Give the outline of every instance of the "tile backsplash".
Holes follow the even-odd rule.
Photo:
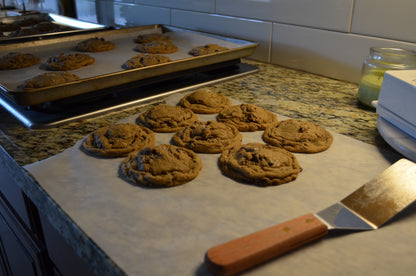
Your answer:
[[[111,25],[130,26],[153,24],[162,24],[233,37],[258,42],[260,45],[251,59],[298,69],[334,78],[358,83],[360,77],[362,61],[372,46],[404,47],[416,50],[416,18],[414,14],[416,7],[416,1],[401,0],[248,0],[112,0],[76,0],[77,12],[80,19]]]

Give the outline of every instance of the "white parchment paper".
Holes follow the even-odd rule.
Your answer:
[[[264,188],[238,183],[222,175],[217,166],[218,154],[200,154],[203,161],[203,168],[198,177],[192,181],[177,187],[162,189],[148,189],[132,185],[119,177],[118,170],[123,158],[109,159],[97,158],[83,153],[79,148],[81,141],[61,154],[25,167],[37,180],[44,189],[85,232],[101,248],[129,275],[209,275],[203,264],[204,254],[212,246],[273,225],[309,212],[317,212],[340,200],[388,167],[394,160],[389,160],[389,156],[375,147],[335,133],[333,145],[326,151],[318,154],[295,154],[303,169],[297,180],[283,185]],[[414,258],[416,251],[416,215],[415,208],[410,208],[400,218],[376,231],[350,233],[346,232],[332,234],[317,242],[285,255],[245,273],[249,275],[405,275],[416,269]],[[243,142],[260,141],[262,132],[244,133]],[[158,144],[169,142],[172,134],[156,134]],[[176,104],[183,95],[175,94],[168,99],[168,104]],[[215,115],[200,115],[201,120],[215,119]],[[134,122],[137,115],[122,121]]]

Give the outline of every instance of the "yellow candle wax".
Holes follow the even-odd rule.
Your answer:
[[[372,101],[377,100],[379,95],[383,80],[384,74],[386,70],[371,70],[368,74],[364,75],[361,79],[358,91],[358,98],[360,102],[370,107],[374,107],[371,105]]]

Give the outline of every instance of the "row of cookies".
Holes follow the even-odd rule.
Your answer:
[[[122,124],[103,128],[91,133],[83,144],[83,149],[91,153],[109,157],[129,155],[121,166],[121,171],[126,178],[138,185],[154,187],[165,187],[179,185],[194,179],[198,174],[203,165],[197,153],[219,153],[219,166],[223,174],[235,180],[260,186],[268,186],[286,183],[295,179],[302,170],[293,152],[315,153],[326,150],[332,143],[332,135],[321,127],[313,123],[296,120],[284,120],[279,122],[275,114],[255,105],[247,104],[232,105],[231,100],[223,95],[205,90],[199,90],[183,97],[178,106],[162,105],[155,105],[139,115],[135,124]],[[252,131],[263,130],[263,139],[266,143],[254,143],[242,144],[242,132]],[[170,144],[154,146],[154,132],[174,133]],[[200,121],[195,113],[204,114],[213,114],[218,113],[216,121]],[[148,141],[137,147],[131,148],[128,141]],[[122,130],[136,129],[137,135],[132,131],[127,134]],[[128,149],[120,153],[120,147]]]
[[[167,35],[156,33],[139,35],[135,41],[139,43],[134,50],[144,53],[132,57],[122,64],[122,68],[127,69],[132,69],[164,63],[171,62],[170,58],[160,54],[172,53],[177,51],[178,47],[172,43],[172,39]],[[95,58],[85,53],[62,53],[47,59],[44,65],[47,70],[54,71],[68,71],[78,69],[95,63]],[[67,72],[58,72],[56,73],[45,73],[38,75],[27,81],[20,87],[24,89],[39,88],[80,79],[77,75]],[[35,65],[41,62],[40,58],[30,53],[24,53],[12,52],[5,55],[0,58],[0,70],[13,70]],[[116,45],[112,41],[107,41],[103,38],[93,37],[80,42],[75,46],[75,50],[82,52],[101,52],[115,49]],[[190,54],[196,56],[226,50],[228,49],[215,44],[209,44],[191,49]]]

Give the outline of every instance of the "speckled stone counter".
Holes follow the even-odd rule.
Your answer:
[[[259,72],[208,87],[240,102],[252,103],[266,108],[281,115],[293,118],[308,120],[319,124],[331,131],[345,135],[375,146],[386,151],[393,151],[384,141],[378,133],[376,126],[377,114],[372,110],[366,109],[358,105],[356,96],[357,90],[357,85],[281,67],[249,61],[244,61],[258,66]],[[97,128],[114,123],[143,111],[151,104],[161,103],[165,99],[160,99],[153,102],[100,116],[48,129],[32,130],[25,127],[4,110],[0,109],[1,121],[0,144],[20,167],[58,154],[74,145],[78,141]],[[98,275],[124,275],[123,271],[117,267],[110,258],[90,241],[88,236],[83,231],[47,193],[21,169],[16,178],[23,190],[60,233],[74,248],[78,255],[87,260],[94,272]],[[9,166],[11,170],[19,171],[15,163]],[[7,162],[7,158],[0,158],[0,164]]]
[[[279,114],[298,119],[305,119],[319,124],[337,133],[344,134],[362,141],[368,143],[382,147],[389,147],[377,132],[376,125],[377,114],[372,110],[367,109],[357,104],[357,85],[281,67],[249,61],[244,61],[258,66],[259,72],[233,80],[213,85],[209,88],[230,97],[243,102],[256,104]],[[86,120],[48,129],[32,130],[26,128],[0,107],[1,122],[0,145],[22,166],[57,154],[70,146],[90,132],[102,126],[114,123],[125,117],[141,112],[144,108],[142,105],[129,109]]]

